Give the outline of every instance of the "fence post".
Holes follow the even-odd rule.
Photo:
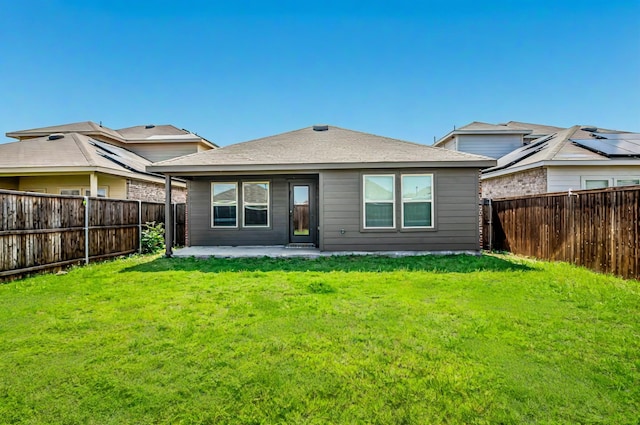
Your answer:
[[[172,198],[171,175],[165,175],[165,246],[166,250],[165,257],[172,257],[173,231],[173,223],[171,222],[172,218],[171,216],[172,214],[171,202]]]
[[[90,201],[90,197],[84,196],[85,216],[84,224],[85,236],[85,264],[89,264],[89,233],[90,235],[89,228],[89,213],[90,209],[89,205]]]
[[[142,205],[142,201],[138,199],[138,218],[139,224],[138,228],[139,232],[139,238],[138,242],[139,244],[139,250],[138,248],[139,253],[142,253],[142,210],[141,212]]]
[[[488,237],[488,242],[489,248],[488,246],[489,251],[492,251],[493,245],[493,214],[492,199],[488,197],[488,206],[489,212],[488,217],[488,232],[489,230]]]
[[[177,224],[177,205],[175,202],[173,205],[173,215],[172,219],[173,225],[173,232],[172,245],[175,246],[176,244]]]

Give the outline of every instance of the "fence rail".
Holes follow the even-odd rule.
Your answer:
[[[490,249],[504,250],[517,254],[555,261],[566,261],[600,272],[612,273],[627,278],[640,279],[640,185],[605,189],[559,193],[484,201],[483,209],[483,246]]]
[[[138,201],[52,195],[0,190],[0,281],[38,271],[58,268],[73,264],[133,253],[140,249],[141,227],[147,222],[164,222],[165,216],[164,204]],[[184,204],[175,204],[173,214],[179,217],[175,224],[174,245],[184,245]]]

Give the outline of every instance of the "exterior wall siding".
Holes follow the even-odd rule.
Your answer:
[[[162,183],[156,183],[137,180],[127,180],[126,187],[127,199],[164,203],[165,201],[165,185]],[[182,203],[186,202],[186,188],[173,186],[172,191],[172,203]]]
[[[198,145],[195,143],[172,143],[168,142],[161,144],[135,144],[131,143],[126,146],[127,149],[153,162],[158,162],[164,160],[186,155],[198,152]]]
[[[284,245],[288,243],[289,237],[289,191],[287,176],[227,176],[218,178],[201,178],[195,179],[189,183],[190,190],[187,208],[188,238],[190,246],[235,246],[268,245]],[[211,228],[211,185],[212,181],[239,182],[239,192],[243,181],[270,181],[270,191],[269,228],[242,228],[242,211],[238,208],[238,228]]]
[[[458,135],[458,151],[487,156],[494,158],[499,158],[516,149],[523,146],[523,140],[521,135]]]
[[[547,170],[541,167],[507,175],[482,180],[482,197],[491,199],[505,197],[529,195],[547,193]]]
[[[548,192],[558,192],[583,189],[582,182],[584,178],[598,179],[599,178],[610,180],[610,186],[616,185],[614,179],[619,179],[640,178],[640,160],[638,166],[616,166],[608,164],[604,164],[598,167],[594,166],[548,167]]]
[[[25,176],[19,177],[19,186],[18,190],[25,191],[34,191],[51,194],[59,194],[62,189],[79,189],[83,194],[85,190],[90,190],[90,176],[86,175],[59,175],[37,176]],[[126,199],[126,179],[121,177],[98,173],[98,188],[107,188],[107,195],[109,198],[122,199]]]
[[[385,251],[406,250],[429,251],[468,250],[480,250],[478,217],[479,213],[478,198],[479,185],[477,169],[452,168],[447,169],[374,170],[366,171],[353,170],[325,171],[321,173],[320,215],[321,219],[320,230],[321,249],[331,251],[349,250],[364,251]],[[401,205],[396,201],[397,230],[362,230],[362,175],[370,173],[383,174],[397,173],[397,181],[400,174],[434,173],[435,229],[399,230]]]

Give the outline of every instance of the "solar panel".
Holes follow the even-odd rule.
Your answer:
[[[640,157],[640,140],[610,139],[603,139],[570,139],[573,143],[595,152],[609,157],[618,156],[625,156]]]
[[[517,149],[509,153],[498,159],[498,165],[485,171],[496,171],[510,166],[521,161],[526,158],[546,148],[548,141],[556,135],[553,134],[533,142],[527,145]]]
[[[619,139],[630,140],[640,140],[640,133],[601,133],[595,132],[592,134],[598,138],[612,139],[615,140]]]
[[[91,139],[89,143],[97,147],[97,154],[115,163],[128,170],[147,174],[145,167],[147,164],[142,158],[125,149],[109,144],[92,139]]]

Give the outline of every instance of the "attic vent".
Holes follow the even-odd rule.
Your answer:
[[[155,128],[155,125],[151,124],[149,125],[145,125],[145,129],[150,129]]]
[[[64,138],[66,136],[62,133],[54,133],[48,136],[48,140],[53,141],[51,140],[56,140]]]
[[[595,132],[599,129],[596,127],[582,127],[581,130],[589,132]]]
[[[313,128],[314,131],[327,131],[328,129],[328,125],[314,125]]]

